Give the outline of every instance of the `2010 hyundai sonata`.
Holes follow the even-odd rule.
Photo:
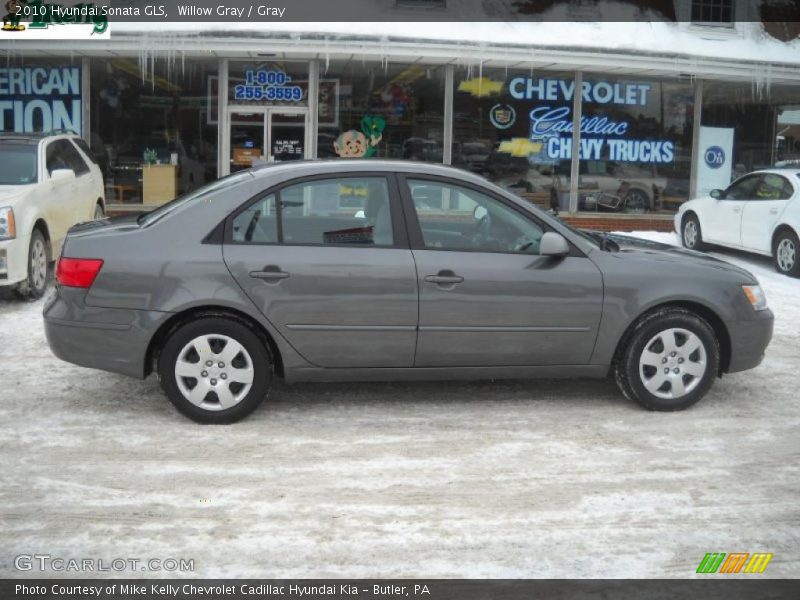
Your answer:
[[[68,233],[57,268],[57,285],[44,310],[47,337],[55,355],[72,363],[143,378],[156,371],[169,398],[183,414],[202,422],[233,422],[251,413],[266,396],[274,375],[290,381],[614,377],[626,396],[653,410],[683,409],[703,397],[718,376],[758,366],[772,335],[773,317],[756,279],[747,271],[696,252],[636,240],[577,231],[475,175],[441,166],[375,160],[284,163],[236,173],[139,217],[108,219],[76,226]]]

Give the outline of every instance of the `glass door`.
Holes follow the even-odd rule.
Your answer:
[[[268,152],[267,161],[272,162],[281,162],[293,160],[300,160],[311,156],[308,152],[307,128],[307,110],[303,109],[277,108],[270,108],[267,116],[268,146]]]
[[[229,113],[229,144],[230,148],[229,159],[229,172],[231,173],[268,162],[265,154],[266,140],[266,118],[267,114],[265,109],[253,109],[251,110],[234,110]]]

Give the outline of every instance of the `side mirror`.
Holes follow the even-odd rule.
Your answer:
[[[56,169],[51,172],[50,176],[51,180],[55,183],[67,183],[71,181],[74,181],[76,177],[75,172],[71,169]]]
[[[725,195],[724,191],[719,189],[714,189],[708,194],[713,198],[719,200],[724,199]]]
[[[487,209],[481,205],[477,205],[473,211],[473,216],[476,220],[480,220],[484,218],[487,214]]]
[[[570,253],[570,248],[566,239],[560,234],[553,232],[545,232],[540,240],[539,249],[540,255],[545,256],[561,257],[566,256]]]

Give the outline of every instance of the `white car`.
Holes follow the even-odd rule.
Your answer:
[[[47,135],[1,133],[0,138],[0,287],[13,286],[14,291],[22,298],[37,298],[43,295],[47,284],[49,263],[58,256],[67,230],[77,223],[103,217],[105,204],[103,177],[100,169],[94,161],[88,147],[82,139],[72,134]]]
[[[740,177],[724,190],[712,190],[708,196],[691,200],[683,204],[674,218],[675,230],[679,232],[684,246],[694,250],[702,250],[706,244],[713,244],[773,257],[778,272],[800,277],[800,244],[798,236],[800,229],[800,168],[760,170]]]

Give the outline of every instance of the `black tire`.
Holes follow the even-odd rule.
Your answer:
[[[15,287],[14,292],[18,298],[25,300],[35,300],[41,298],[46,291],[49,280],[51,256],[49,244],[39,229],[33,229],[29,246],[27,265],[27,278]],[[44,271],[42,274],[41,256],[42,251],[44,259]]]
[[[630,212],[647,212],[651,210],[650,199],[649,195],[645,191],[638,188],[634,188],[629,190],[629,191],[625,197],[625,207]]]
[[[162,386],[169,399],[181,413],[199,423],[212,424],[233,423],[251,414],[268,395],[272,381],[273,364],[269,351],[262,340],[248,326],[233,318],[217,316],[199,318],[180,326],[169,334],[160,354],[158,362],[158,371]],[[179,356],[191,364],[203,365],[198,352],[191,349],[186,353],[187,344],[208,335],[210,350],[220,352],[209,356],[214,358],[202,381],[209,391],[201,402],[202,406],[191,401],[184,394],[181,387],[191,393],[202,378],[181,377],[180,385],[175,370]],[[225,364],[217,360],[223,357],[228,342],[222,338],[228,338],[239,344],[246,353],[236,355],[224,369],[216,369],[217,365]],[[247,367],[248,363],[252,368],[253,376],[248,392],[244,384],[234,381],[234,369]],[[215,391],[223,389],[233,395],[244,394],[231,406],[225,409]],[[222,373],[230,373],[229,381],[225,382]],[[193,362],[195,355],[200,362]]]
[[[683,246],[691,250],[700,251],[706,250],[706,245],[703,241],[702,235],[702,231],[699,220],[695,214],[691,213],[682,218],[681,229],[680,235]]]
[[[776,269],[780,273],[795,277],[800,277],[800,242],[797,235],[792,230],[784,230],[776,237],[773,249],[773,257]]]
[[[673,411],[685,409],[699,401],[711,387],[719,372],[720,354],[719,342],[711,326],[696,314],[682,308],[668,307],[647,314],[641,318],[627,337],[614,365],[615,380],[625,396],[650,410]],[[677,357],[665,348],[664,356],[658,360],[658,367],[642,366],[640,371],[640,362],[646,349],[657,355],[661,354],[659,348],[660,340],[651,341],[659,335],[674,329],[690,332],[702,342],[702,347],[683,359],[679,349],[691,340],[682,334],[671,334],[676,341],[685,340],[677,349]],[[671,383],[679,377],[687,392],[672,398],[663,396],[674,393]],[[703,349],[705,355],[703,375],[692,376],[685,370],[691,364],[692,370],[700,369]],[[646,387],[643,378],[655,384],[663,378],[664,382],[654,393]],[[666,369],[662,376],[661,368]],[[661,363],[665,358],[667,363]]]

